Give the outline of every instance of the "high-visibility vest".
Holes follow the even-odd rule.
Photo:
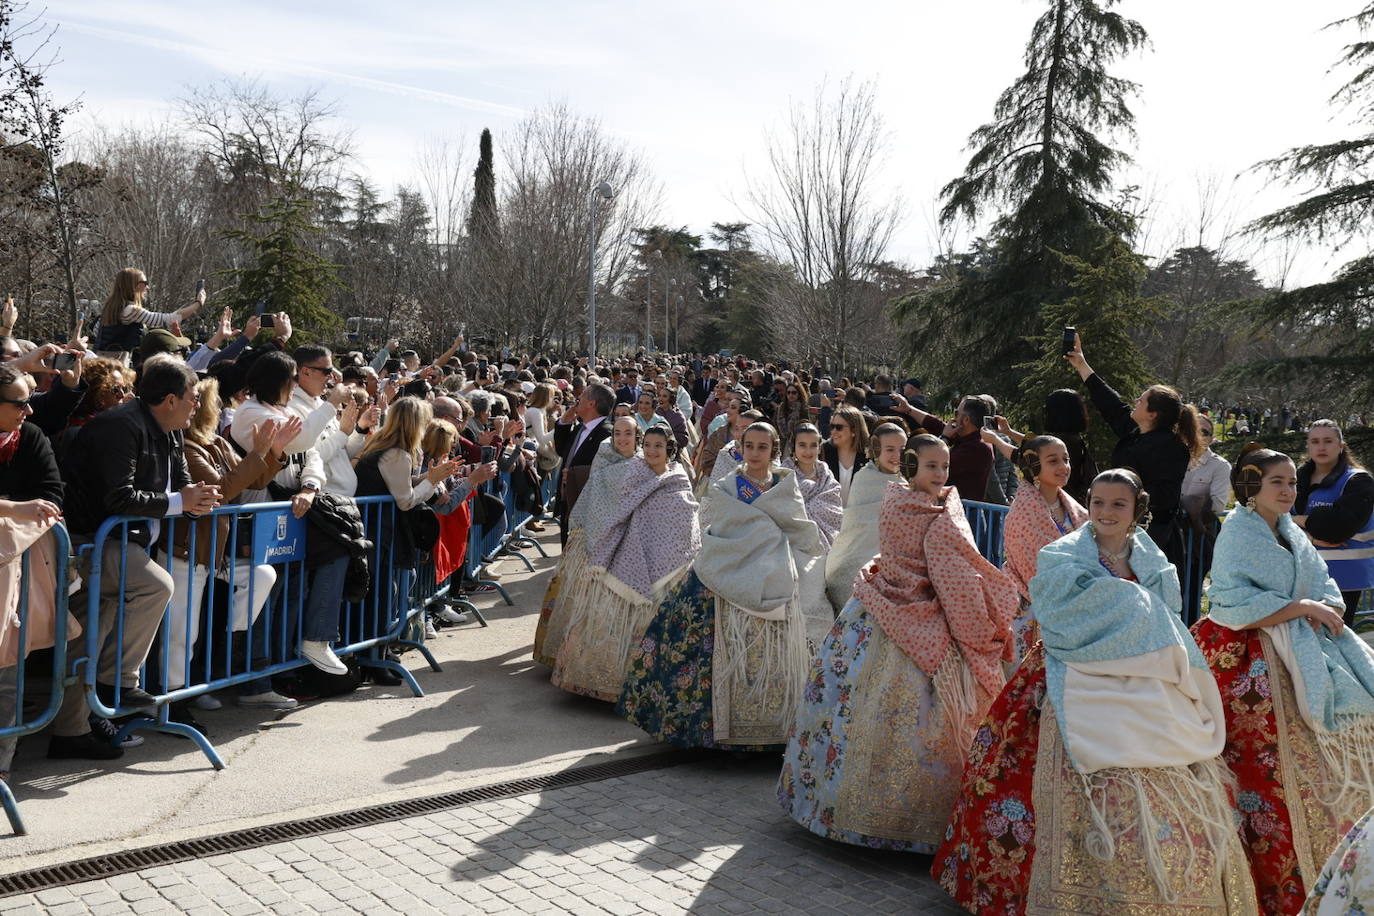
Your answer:
[[[1352,537],[1337,547],[1318,547],[1318,552],[1326,562],[1331,575],[1343,592],[1374,588],[1374,512],[1371,517],[1366,519],[1362,528]],[[1341,496],[1347,483],[1354,474],[1361,472],[1348,466],[1344,472],[1333,484],[1313,488],[1309,494],[1306,512],[1310,513],[1316,508],[1332,506]]]

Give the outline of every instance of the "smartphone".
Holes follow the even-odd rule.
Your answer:
[[[75,354],[69,353],[59,353],[53,359],[53,369],[58,372],[69,371],[75,368],[77,358]]]
[[[205,280],[202,278],[197,281],[195,289],[195,293],[198,295],[205,290]]]
[[[260,329],[275,329],[275,316],[270,313],[260,315]]]
[[[999,427],[995,416],[988,416],[983,418],[983,428],[988,430],[997,431]]]
[[[1062,352],[1066,355],[1074,351],[1077,334],[1076,328],[1069,326],[1063,327]]]
[[[479,359],[477,363],[478,367],[478,372],[482,379],[485,380],[487,374],[489,363],[487,359]]]

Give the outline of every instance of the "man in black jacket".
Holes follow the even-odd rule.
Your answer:
[[[599,383],[586,386],[572,410],[568,412],[555,424],[554,437],[555,450],[562,460],[562,472],[560,477],[558,513],[560,526],[560,543],[566,544],[568,533],[568,517],[587,481],[591,464],[601,443],[610,435],[610,423],[605,421],[616,404],[616,394],[611,387]],[[571,418],[581,421],[574,425]]]
[[[110,638],[116,624],[120,597],[120,538],[117,528],[105,542],[102,553],[100,632],[101,649],[97,664],[97,693],[107,706],[139,707],[153,704],[154,698],[137,686],[139,674],[173,591],[173,577],[149,553],[161,533],[160,519],[185,514],[191,518],[209,511],[218,504],[218,486],[191,483],[182,447],[182,430],[187,428],[197,405],[196,374],[174,356],[156,357],[145,362],[134,399],[96,415],[77,435],[63,469],[67,490],[64,516],[75,541],[89,543],[107,517],[126,515],[142,519],[129,525],[124,571],[124,615],[122,648]]]

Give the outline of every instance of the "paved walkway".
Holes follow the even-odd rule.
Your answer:
[[[803,831],[783,815],[771,797],[777,760],[721,758],[520,797],[487,802],[452,810],[0,900],[0,913],[86,914],[153,913],[219,914],[364,913],[449,914],[461,913],[716,914],[795,913],[824,914],[959,914],[928,877],[930,858],[852,848],[824,841]]]

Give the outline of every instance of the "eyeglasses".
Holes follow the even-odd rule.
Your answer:
[[[21,399],[16,399],[0,398],[0,403],[16,406],[22,410],[31,406],[31,397]]]
[[[134,388],[131,386],[112,386],[109,390],[113,393],[121,395],[128,395],[134,393]]]

